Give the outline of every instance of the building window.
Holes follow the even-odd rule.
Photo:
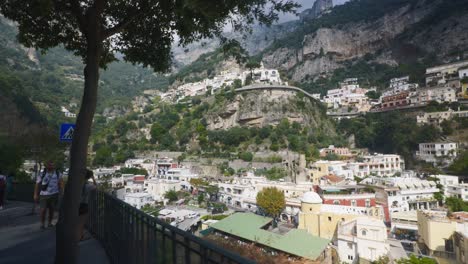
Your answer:
[[[356,200],[352,200],[351,202],[351,206],[355,207],[356,205]]]
[[[370,199],[366,199],[365,201],[365,205],[366,207],[370,207],[371,205]]]
[[[332,221],[332,217],[329,216],[328,219],[328,221],[332,222],[330,221]]]
[[[353,260],[353,256],[352,255],[348,255],[348,260]]]
[[[353,244],[349,242],[347,244],[349,249],[353,249]]]
[[[362,234],[362,236],[366,236],[367,232],[364,228],[361,232]]]
[[[338,205],[340,205],[340,201],[339,200],[335,200],[334,199],[333,204]]]

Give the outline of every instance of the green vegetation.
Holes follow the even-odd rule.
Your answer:
[[[126,174],[143,175],[148,176],[148,171],[146,169],[138,168],[121,168],[118,172],[122,174]]]
[[[468,175],[468,151],[463,151],[463,152],[459,154],[456,160],[451,164],[449,168],[449,172],[452,174],[459,175]]]
[[[456,212],[463,211],[468,212],[468,202],[464,202],[463,199],[456,197],[447,197],[445,201],[446,206],[447,205],[451,212]]]
[[[439,129],[433,126],[426,125],[422,126],[418,126],[415,119],[401,114],[397,112],[388,112],[390,113],[368,114],[364,117],[342,120],[338,126],[338,130],[346,135],[355,135],[356,146],[360,148],[368,148],[372,151],[383,153],[398,153],[404,157],[407,167],[410,168],[415,165],[414,153],[418,148],[418,144],[424,142],[431,142],[439,139],[442,133]]]
[[[258,192],[256,199],[258,206],[268,215],[276,219],[283,210],[284,210],[285,206],[285,197],[283,192],[274,187],[267,187]]]
[[[285,178],[287,175],[287,173],[285,169],[284,168],[274,167],[270,169],[258,169],[254,172],[258,175],[262,175],[266,177],[267,179],[272,180],[277,180]]]
[[[178,195],[176,191],[174,190],[171,190],[167,191],[164,195],[164,197],[170,201],[170,202],[177,201],[178,199]]]
[[[435,259],[427,257],[418,257],[412,254],[408,259],[401,259],[396,261],[397,263],[398,264],[436,264],[438,263]]]
[[[239,158],[243,160],[244,161],[246,161],[251,162],[253,159],[253,154],[250,152],[243,152],[239,153]]]
[[[205,216],[201,217],[201,220],[218,220],[218,221],[223,219],[229,216],[230,215],[224,215],[220,214],[222,215],[203,215]]]

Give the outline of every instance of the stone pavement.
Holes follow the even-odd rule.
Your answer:
[[[38,213],[32,214],[32,204],[21,202],[7,201],[6,206],[0,212],[0,264],[46,264],[54,262],[55,250],[55,228],[48,228],[45,230],[40,230],[39,218]],[[101,246],[99,242],[94,239],[90,239],[79,243],[79,247],[80,253],[78,263],[89,264],[108,264],[109,262],[104,250]]]

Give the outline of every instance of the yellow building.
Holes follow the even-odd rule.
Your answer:
[[[461,84],[461,92],[459,93],[459,97],[461,98],[468,99],[468,81],[462,81]]]
[[[314,192],[306,192],[301,200],[301,211],[298,215],[298,221],[299,223],[298,228],[307,230],[310,234],[324,238],[331,239],[335,236],[338,223],[342,221],[348,221],[360,217],[366,216],[379,219],[383,219],[383,211],[381,207],[366,207],[344,206],[328,204],[322,204],[322,200],[318,194]]]
[[[418,211],[417,215],[418,221],[418,226],[419,242],[424,245],[423,249],[425,249],[429,255],[433,255],[455,257],[456,250],[457,246],[454,247],[454,244],[458,244],[458,254],[460,259],[466,259],[465,251],[468,254],[468,248],[466,243],[461,237],[456,235],[458,231],[461,234],[466,236],[468,229],[468,218],[461,218],[460,215],[464,215],[465,212],[453,213],[451,217],[447,217],[447,213],[443,211]],[[459,262],[463,264],[468,262]]]
[[[308,174],[307,179],[311,181],[314,185],[319,185],[321,177],[326,176],[333,172],[331,171],[330,167],[334,167],[345,166],[346,164],[345,162],[341,161],[328,161],[320,160],[314,163],[313,163],[312,167],[308,169],[307,174]]]

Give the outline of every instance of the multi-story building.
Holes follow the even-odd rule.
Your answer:
[[[286,200],[286,207],[280,218],[285,221],[291,222],[300,209],[300,197],[306,192],[313,190],[312,184],[308,182],[298,183],[275,181],[270,181],[263,177],[259,177],[251,175],[245,176],[247,177],[236,178],[231,181],[222,183],[218,183],[219,191],[219,200],[227,204],[227,205],[252,211],[257,211],[256,199],[257,193],[267,187],[274,187],[280,190],[284,193]]]
[[[434,198],[434,194],[440,191],[436,186],[435,182],[410,177],[406,178],[400,177],[383,178],[379,177],[370,177],[363,180],[361,183],[369,185],[376,191],[376,203],[383,206],[385,214],[385,221],[390,222],[392,213],[395,212],[410,211],[424,209],[438,208],[438,202]]]
[[[181,181],[177,180],[160,179],[156,178],[153,178],[146,180],[144,184],[145,188],[145,191],[151,195],[153,200],[158,201],[163,201],[164,199],[164,194],[169,191],[173,190],[174,191],[178,191],[182,189],[184,189],[188,190],[189,188],[189,184],[182,185],[184,184]]]
[[[337,240],[338,252],[340,259],[340,263],[369,263],[375,261],[383,256],[389,256],[389,260],[392,262],[406,257],[406,254],[401,243],[395,240],[389,241],[387,234],[387,228],[382,220],[370,218],[358,218],[352,220],[339,223],[337,231]],[[394,245],[398,245],[396,249]]]
[[[349,149],[350,148],[342,147],[336,147],[333,145],[331,145],[327,148],[323,148],[319,150],[320,156],[321,157],[325,157],[330,154],[333,154],[338,156],[349,157],[353,155]]]
[[[375,207],[376,205],[375,193],[373,189],[367,188],[363,186],[357,185],[345,185],[343,186],[317,186],[315,191],[319,194],[323,201],[323,204],[329,204],[358,207]]]
[[[461,61],[437,66],[426,69],[426,85],[431,86],[443,84],[446,84],[448,80],[459,77],[459,73],[460,69],[463,69],[468,66],[468,60],[466,61]]]
[[[455,197],[463,199],[463,201],[468,202],[468,184],[466,183],[461,183],[463,184],[449,185],[443,189],[447,197]]]
[[[457,233],[465,236],[468,232],[468,214],[465,212],[457,212],[453,213],[449,216],[446,211],[437,211],[421,210],[417,212],[419,243],[424,246],[421,248],[423,253],[429,255],[433,255],[451,257],[457,257],[460,259],[466,259],[467,248],[465,243],[461,243],[461,237],[457,237]],[[455,249],[457,248],[459,256],[455,253]],[[464,262],[456,262],[459,263],[466,263]]]
[[[428,88],[423,88],[419,89],[415,92],[412,92],[409,96],[409,104],[417,106],[427,105],[430,101],[435,101],[439,103],[450,102],[456,102],[457,98],[456,93],[457,95],[456,89],[449,87],[430,87]]]
[[[326,104],[331,108],[337,109],[343,107],[353,107],[357,108],[358,112],[367,112],[371,106],[369,102],[369,98],[365,94],[371,90],[360,88],[356,78],[349,78],[340,83],[340,88],[328,90],[322,101]]]
[[[450,164],[457,156],[458,148],[458,144],[454,142],[433,142],[429,143],[419,143],[419,151],[416,152],[416,157],[421,160],[436,165],[446,166]]]
[[[373,175],[376,176],[393,176],[396,174],[400,174],[404,169],[404,160],[399,155],[391,154],[376,154],[370,155],[362,156],[362,162],[352,162],[348,163],[348,169],[352,170],[355,176],[361,177],[365,177]]]
[[[315,192],[306,192],[301,199],[301,207],[298,216],[298,228],[306,230],[313,235],[324,238],[331,239],[335,234],[338,223],[345,221],[349,221],[363,216],[383,220],[384,214],[381,206],[370,207],[348,206],[329,204],[323,204],[322,198]]]
[[[154,204],[151,194],[143,192],[141,193],[129,193],[125,194],[125,202],[129,204],[138,209],[141,209],[144,205],[149,204]]]
[[[387,97],[385,96],[390,96],[402,93],[403,92],[414,90],[418,88],[418,84],[414,83],[409,83],[409,76],[405,76],[405,77],[398,78],[394,78],[390,80],[390,84],[389,89],[388,89],[382,93],[382,96]]]
[[[381,97],[381,110],[388,110],[397,108],[407,106],[409,105],[409,101],[408,99],[409,95],[409,91],[402,91],[402,92],[389,95]]]
[[[310,181],[315,185],[319,185],[322,177],[332,174],[347,179],[353,179],[354,175],[353,171],[348,169],[347,166],[348,166],[347,162],[341,161],[327,161],[319,160],[312,164],[308,169],[307,176]]]
[[[440,125],[443,121],[448,120],[450,120],[455,117],[464,118],[468,118],[468,110],[462,111],[454,111],[450,109],[448,111],[436,112],[425,112],[418,115],[417,115],[416,119],[418,124],[425,124]]]

